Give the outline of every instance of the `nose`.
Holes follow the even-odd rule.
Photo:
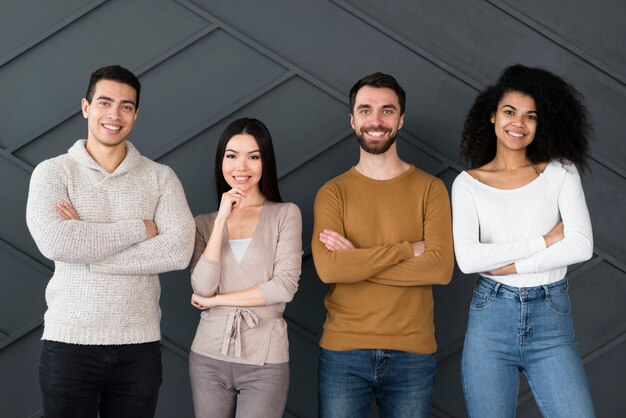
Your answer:
[[[523,114],[517,114],[513,122],[514,125],[517,126],[521,127],[525,126],[525,118]]]
[[[120,106],[111,106],[107,115],[107,118],[115,120],[117,120],[121,118],[120,113],[121,111]]]

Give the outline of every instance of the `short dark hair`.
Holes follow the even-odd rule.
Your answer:
[[[510,92],[517,92],[533,97],[537,111],[537,127],[535,138],[526,149],[526,156],[534,164],[556,160],[562,163],[570,162],[576,165],[579,171],[583,172],[586,166],[586,156],[590,126],[588,114],[582,95],[573,87],[558,76],[541,68],[532,68],[517,64],[506,68],[502,73],[496,84],[488,87],[479,94],[467,115],[462,133],[461,146],[461,155],[473,168],[482,166],[493,160],[496,154],[496,139],[495,130],[491,119],[504,95]]]
[[[222,194],[230,190],[231,188],[226,181],[222,172],[222,168],[226,147],[230,139],[235,135],[246,134],[250,135],[254,137],[259,148],[261,156],[262,168],[262,174],[259,183],[259,187],[261,192],[266,199],[273,202],[282,202],[279,190],[277,171],[275,156],[270,133],[266,126],[260,121],[256,119],[246,118],[240,118],[230,123],[223,131],[218,142],[217,147],[215,161],[215,181],[218,206],[221,199]]]
[[[101,80],[109,80],[127,84],[134,88],[136,95],[136,108],[138,108],[139,104],[141,85],[137,77],[129,70],[119,65],[110,65],[98,69],[92,73],[90,79],[85,98],[89,104],[91,103],[95,90],[96,83]]]
[[[400,106],[400,112],[401,116],[405,113],[406,95],[404,90],[393,76],[379,72],[377,72],[372,74],[368,75],[357,81],[350,91],[350,114],[353,114],[355,103],[355,99],[358,92],[362,87],[367,86],[378,88],[390,88],[395,92],[398,98]]]

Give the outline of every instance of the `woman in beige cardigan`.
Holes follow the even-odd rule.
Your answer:
[[[278,188],[276,166],[270,133],[261,121],[244,118],[233,121],[224,131],[217,145],[215,168],[216,189],[220,199],[218,212],[196,216],[196,239],[191,278],[193,290],[192,305],[202,310],[200,322],[191,348],[189,368],[196,417],[282,417],[287,398],[289,378],[287,326],[282,316],[286,303],[291,301],[297,289],[301,270],[301,215],[297,206],[291,203],[282,203]]]

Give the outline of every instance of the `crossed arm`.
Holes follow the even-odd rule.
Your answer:
[[[423,223],[423,240],[411,242],[406,241],[366,248],[357,248],[346,236],[338,197],[332,189],[327,187],[321,189],[315,201],[315,216],[312,249],[317,272],[323,282],[330,283],[355,283],[367,280],[375,283],[393,286],[408,286],[442,284],[446,284],[451,280],[454,263],[452,245],[450,205],[446,189],[441,181],[434,179],[426,196],[424,216]],[[416,220],[407,220],[408,225]]]
[[[300,277],[302,249],[301,239],[302,223],[300,211],[296,205],[291,204],[286,207],[285,215],[280,221],[272,272],[272,276],[268,281],[240,291],[216,294],[221,279],[222,265],[221,261],[212,261],[206,254],[210,240],[214,239],[214,234],[219,234],[221,245],[221,240],[224,229],[216,219],[209,237],[205,237],[206,233],[201,228],[197,228],[196,237],[196,245],[192,262],[192,286],[194,290],[192,297],[191,304],[200,309],[206,309],[218,306],[236,306],[241,307],[260,306],[290,302],[298,288],[298,282]]]
[[[473,196],[468,188],[455,182],[452,195],[454,214],[454,232],[457,261],[460,268],[465,274],[487,272],[492,275],[503,275],[519,273],[536,273],[562,267],[591,258],[593,247],[591,224],[579,176],[576,171],[566,175],[559,193],[558,204],[562,221],[558,222],[546,235],[519,239],[507,242],[489,243],[481,243],[479,237],[480,226]]]
[[[170,169],[167,175],[163,193],[160,197],[155,213],[154,220],[131,219],[114,222],[94,222],[81,220],[79,215],[71,205],[67,191],[66,176],[62,168],[52,162],[45,162],[36,168],[32,175],[27,206],[27,222],[33,236],[43,255],[52,260],[74,263],[89,264],[91,271],[110,274],[155,274],[166,271],[185,268],[190,258],[192,249],[193,219],[186,203],[182,186]]]

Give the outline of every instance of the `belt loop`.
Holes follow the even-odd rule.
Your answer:
[[[543,285],[544,293],[544,297],[545,299],[549,299],[550,293],[549,287],[547,285]]]
[[[499,289],[501,285],[501,283],[500,282],[496,282],[496,284],[494,288],[492,293],[492,297],[496,298]]]

